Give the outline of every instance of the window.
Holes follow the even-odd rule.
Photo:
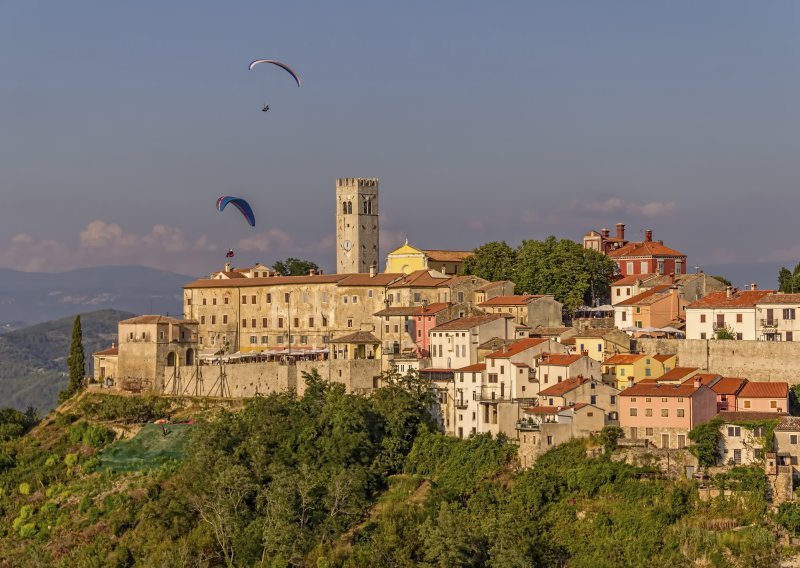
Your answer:
[[[653,436],[653,428],[651,427],[645,429],[645,435],[648,436]]]
[[[749,400],[745,400],[744,403],[744,408],[750,408],[751,404],[750,405],[751,401]]]
[[[327,317],[323,316],[322,319],[322,327],[327,327],[328,323]]]
[[[652,408],[646,408],[645,411],[645,416],[650,417],[652,417]]]
[[[268,326],[268,318],[262,318],[262,326],[263,328],[267,328]]]
[[[400,325],[396,324],[394,326],[394,332],[397,333],[399,332],[399,326]]]
[[[191,306],[192,305],[192,301],[191,298],[187,298],[187,301],[186,302],[187,306]]]
[[[703,340],[707,338],[705,332],[704,332],[700,334],[700,339],[704,339]]]
[[[306,344],[307,342],[307,336],[303,335],[301,335],[300,338],[300,343],[302,344]]]
[[[626,273],[629,274],[633,274],[634,272],[634,263],[632,262],[627,262],[626,265]]]
[[[216,316],[214,315],[211,316],[211,321],[212,325],[215,324],[216,324]],[[224,318],[224,323],[227,323],[227,316],[223,316]]]
[[[289,335],[288,339],[290,346],[295,340],[295,336],[293,335]]]
[[[551,436],[547,436],[547,443],[548,445],[552,445],[553,441],[553,437]]]
[[[684,409],[677,409],[676,413],[677,417],[682,418],[684,417]]]
[[[290,299],[290,294],[288,293],[284,293],[284,301],[285,303],[289,303]]]
[[[321,293],[321,298],[322,302],[327,302],[328,300],[328,295],[327,291],[325,291]]]
[[[416,291],[413,295],[414,300],[413,301],[418,303],[419,302],[421,301],[421,294],[417,292]]]
[[[736,339],[738,340],[742,340],[743,338],[743,334],[741,333],[736,333]]]
[[[282,344],[284,341],[284,336],[282,335],[278,335],[280,336],[276,336],[276,343],[278,344]]]
[[[342,300],[344,304],[347,304],[348,302],[348,298],[347,296],[343,296]]]
[[[616,405],[616,396],[612,395],[610,397],[610,404],[614,405],[615,403]]]
[[[257,322],[256,318],[252,318],[251,321],[251,327],[255,328],[256,326],[257,328]]]
[[[303,291],[301,297],[302,302],[304,303],[308,303],[308,295],[307,291]]]
[[[787,309],[783,309],[783,319],[788,320],[794,320],[795,318],[795,309],[793,308],[785,308]]]
[[[771,401],[770,402],[770,407],[773,408],[777,408],[777,401],[773,400]]]
[[[665,409],[661,409],[661,417],[668,417],[669,415],[668,409],[664,408]]]
[[[626,369],[623,367],[621,368],[620,369],[620,373],[619,373],[621,377],[624,377],[626,373]]]
[[[701,314],[700,317],[700,322],[702,323],[706,323],[706,314]]]
[[[388,333],[390,332],[390,326],[391,325],[387,324],[385,326],[385,332]]]
[[[268,336],[261,336],[261,343],[265,345],[268,344]]]
[[[616,290],[616,295],[619,296],[621,295],[621,290],[622,289],[618,288]]]
[[[796,435],[790,435],[790,444],[796,445],[798,440],[798,436]]]
[[[242,296],[241,301],[242,304],[247,304],[247,296]]]
[[[464,292],[458,292],[458,301],[459,303],[463,303],[464,301]]]
[[[646,397],[645,402],[651,402],[652,399],[650,397]]]
[[[638,411],[637,408],[632,408],[634,407],[630,408],[630,416],[636,416],[638,415]]]
[[[636,306],[636,313],[639,314],[641,313],[641,308],[640,306]],[[638,321],[637,323],[639,323]],[[639,327],[641,327],[640,325]]]
[[[202,303],[203,306],[207,305],[207,301],[206,298],[203,298]]]
[[[313,317],[309,317],[309,321],[308,326],[311,328],[315,327],[314,326],[314,319]]]
[[[736,314],[736,322],[738,323],[742,323],[743,321],[743,314]]]
[[[242,321],[242,328],[246,328],[247,326],[247,322],[246,318],[243,318]]]
[[[352,303],[354,304],[358,303],[358,296],[354,296],[356,295],[352,296]]]
[[[648,263],[647,261],[641,261],[640,264],[640,271],[642,274],[646,274],[649,272],[649,268]]]
[[[348,319],[347,322],[347,326],[348,328],[352,328],[353,326],[353,321],[352,319]],[[440,348],[441,350],[441,345]]]
[[[786,341],[788,342],[792,342],[793,340],[793,332],[789,331],[787,331],[785,335],[786,337]]]
[[[597,395],[591,395],[590,398],[590,404],[596,404]]]
[[[626,320],[627,322],[627,312],[623,311],[621,313],[621,321],[625,322]]]
[[[251,298],[251,302],[252,304],[256,304],[257,303],[256,299],[256,295],[252,295]]]
[[[284,326],[284,318],[280,317],[278,319],[278,328],[283,328]]]
[[[205,316],[201,316],[200,318],[200,322],[201,324],[205,324]]]
[[[651,375],[651,371],[650,367],[647,367],[645,370],[645,375],[646,377],[650,377]]]
[[[293,323],[294,327],[300,327],[299,324],[299,318],[295,317]]]
[[[266,296],[266,303],[271,303],[272,301],[271,293],[267,293]]]
[[[228,315],[223,315],[223,324],[227,324],[228,322]],[[215,323],[216,321],[216,316],[212,316],[212,323]]]

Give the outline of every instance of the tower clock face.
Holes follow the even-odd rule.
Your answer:
[[[345,240],[341,245],[343,249],[347,252],[349,252],[352,248],[352,242],[348,240]]]

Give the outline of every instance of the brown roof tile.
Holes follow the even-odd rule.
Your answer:
[[[770,304],[774,305],[787,304],[800,304],[800,293],[773,293],[775,294],[770,294],[760,299],[757,303],[760,304]]]
[[[430,331],[467,330],[477,326],[483,325],[499,319],[505,318],[507,314],[486,314],[488,315],[459,318],[439,325],[434,328]]]
[[[680,367],[675,367],[668,372],[655,379],[659,382],[681,381],[689,377],[696,375],[699,370],[698,368]]]
[[[439,302],[437,303],[431,303],[426,307],[422,306],[418,308],[416,315],[432,315],[437,313],[449,307],[451,304],[443,302]]]
[[[525,338],[511,343],[506,349],[502,349],[490,354],[486,355],[486,358],[508,358],[523,352],[528,349],[532,348],[550,340],[541,338]]]
[[[604,361],[603,364],[610,365],[628,364],[632,364],[640,360],[646,356],[642,354],[618,354],[612,356]]]
[[[458,372],[481,372],[486,370],[486,363],[479,363],[478,364],[474,364],[461,368],[455,370]]]
[[[739,393],[739,398],[784,398],[788,397],[788,383],[784,382],[757,382],[749,381]]]
[[[474,251],[435,250],[425,250],[423,251],[430,260],[437,262],[461,262],[474,255]]]
[[[253,278],[242,278],[233,280],[219,279],[199,279],[185,285],[183,289],[204,288],[252,287],[261,286],[296,285],[301,284],[322,284],[329,283],[334,284],[352,275],[342,274],[326,275],[288,276],[265,277]]]
[[[448,284],[453,279],[450,277],[438,277],[431,275],[429,270],[418,270],[408,274],[389,285],[390,288],[414,287],[416,288],[433,287],[437,287]]]
[[[691,397],[701,389],[695,387],[691,384],[682,384],[654,383],[641,381],[622,391],[619,396],[648,396],[671,397]]]
[[[104,350],[98,351],[93,353],[94,356],[114,356],[118,355],[118,347],[114,347],[108,348]]]
[[[475,291],[487,291],[497,287],[501,287],[506,285],[510,283],[510,281],[503,280],[505,281],[500,281],[490,282],[475,289]]]
[[[779,419],[786,414],[782,413],[749,411],[721,411],[717,416],[727,423],[735,422],[739,422],[751,420],[760,420]]]
[[[163,324],[167,323],[172,324],[197,324],[198,322],[194,320],[183,320],[161,315],[142,315],[120,321],[119,324]]]
[[[535,300],[545,297],[544,295],[514,295],[512,296],[497,296],[479,304],[479,306],[520,306],[525,305]]]
[[[337,338],[331,339],[329,343],[340,344],[380,344],[380,340],[373,335],[372,333],[364,331],[359,331]]]
[[[647,257],[658,256],[685,257],[686,255],[669,247],[658,241],[631,242],[624,246],[609,252],[608,256],[612,258],[617,259],[632,257]]]
[[[547,357],[543,357],[540,363],[541,365],[558,366],[569,366],[582,359],[585,356],[576,354],[548,354]]]
[[[539,396],[560,396],[584,384],[590,380],[582,377],[573,378],[567,379],[545,389],[540,391]]]
[[[649,305],[665,298],[669,297],[669,291],[672,286],[666,285],[661,285],[651,288],[615,305],[620,306]]]
[[[748,307],[752,307],[759,303],[762,298],[773,293],[773,290],[749,290],[747,291],[737,291],[728,299],[726,291],[721,291],[713,292],[687,306],[686,309],[725,308]]]
[[[374,313],[375,316],[412,316],[418,314],[420,308],[415,306],[392,306],[379,311]]]
[[[796,432],[800,431],[800,417],[790,416],[784,416],[780,418],[779,424],[775,428],[776,431],[785,431]]]
[[[747,382],[747,379],[736,377],[724,377],[709,387],[719,395],[734,395],[738,394]]]
[[[659,361],[660,362],[664,363],[664,362],[676,357],[676,355],[674,354],[653,354],[652,358]]]
[[[353,286],[357,287],[382,286],[386,286],[401,279],[404,275],[396,273],[378,273],[373,276],[366,274],[358,273],[360,274],[354,274],[346,275],[346,277],[338,282],[338,286]]]

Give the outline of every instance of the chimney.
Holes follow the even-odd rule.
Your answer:
[[[224,267],[224,271],[226,272],[230,272],[232,268],[231,264],[230,262],[226,262]]]
[[[607,228],[602,228],[601,231],[601,236],[605,239],[609,238],[610,234],[610,230]]]
[[[374,278],[376,274],[377,266],[376,262],[372,261],[374,262],[370,264],[370,268],[369,272],[370,278]]]
[[[618,223],[616,224],[617,234],[617,239],[624,240],[625,232],[625,224],[623,223]]]
[[[732,286],[728,285],[730,286],[726,286],[726,296],[727,298],[731,298],[733,294],[733,290]]]
[[[633,377],[629,377],[628,382],[628,388],[630,388],[634,386],[634,379]]]
[[[309,271],[309,276],[315,276],[316,274],[316,270],[314,268],[310,268]]]
[[[645,242],[652,242],[652,230],[648,229],[645,232]]]
[[[699,376],[695,376],[693,384],[695,389],[700,388],[701,384],[701,380]]]
[[[757,283],[751,283],[750,288],[752,291],[757,290]]]

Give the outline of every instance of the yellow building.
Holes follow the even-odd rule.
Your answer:
[[[630,338],[626,333],[614,328],[588,328],[574,334],[574,340],[576,353],[580,354],[584,354],[599,362],[603,362],[614,355],[628,353],[630,352]]]
[[[411,246],[406,239],[405,244],[388,254],[385,272],[408,274],[421,270],[435,270],[447,275],[459,274],[462,270],[464,260],[474,253],[470,251],[424,250]]]
[[[631,380],[636,383],[646,379],[655,379],[664,374],[664,370],[663,363],[651,355],[639,354],[619,354],[611,357],[603,362],[603,374],[607,376],[615,377],[617,389],[623,390],[628,387]]]

